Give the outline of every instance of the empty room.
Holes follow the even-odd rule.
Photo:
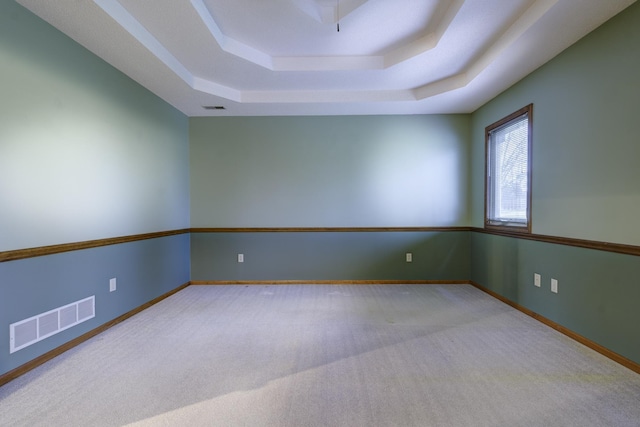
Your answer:
[[[8,0],[0,2],[0,426],[640,426],[640,180],[637,105],[640,98],[640,4],[634,0],[160,0]]]

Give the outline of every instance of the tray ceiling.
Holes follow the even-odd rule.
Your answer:
[[[474,110],[546,62],[636,0],[182,0],[17,0],[24,6],[189,116],[385,114],[466,113]]]

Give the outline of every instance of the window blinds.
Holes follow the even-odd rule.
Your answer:
[[[489,133],[490,191],[490,199],[489,220],[498,223],[519,223],[526,224],[528,220],[527,216],[528,192],[528,158],[529,152],[528,145],[528,137],[529,125],[528,115],[526,113],[493,130]]]

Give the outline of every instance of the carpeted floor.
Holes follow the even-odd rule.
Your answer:
[[[0,426],[493,426],[640,426],[640,376],[468,285],[345,285],[231,286],[191,286],[12,382],[0,388]]]

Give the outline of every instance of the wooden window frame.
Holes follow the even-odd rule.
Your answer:
[[[510,233],[531,233],[532,227],[531,207],[532,203],[532,155],[533,103],[522,108],[490,125],[485,128],[485,187],[484,202],[485,206],[484,213],[484,228],[502,231]],[[528,120],[527,133],[527,194],[526,223],[502,221],[498,221],[492,218],[490,214],[490,198],[491,184],[490,167],[491,133],[526,114]]]

